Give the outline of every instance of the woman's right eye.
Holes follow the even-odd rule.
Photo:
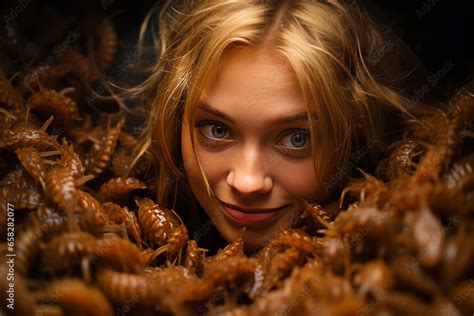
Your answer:
[[[201,122],[197,124],[197,125],[201,132],[204,136],[210,139],[219,140],[228,140],[230,135],[228,129],[225,125],[215,122]],[[228,135],[228,137],[225,136]]]

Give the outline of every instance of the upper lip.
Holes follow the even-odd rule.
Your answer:
[[[259,213],[270,212],[275,211],[281,208],[283,208],[283,206],[275,208],[248,208],[235,205],[226,203],[221,201],[221,203],[228,207],[242,212],[253,213]]]

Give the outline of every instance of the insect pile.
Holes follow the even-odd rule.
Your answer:
[[[127,126],[127,117],[113,101],[97,97],[94,87],[114,68],[120,48],[116,27],[111,18],[99,18],[82,27],[80,22],[53,11],[42,12],[44,29],[26,38],[21,25],[14,22],[2,26],[0,50],[0,165],[2,176],[0,190],[1,257],[15,253],[13,271],[2,261],[0,286],[2,302],[8,302],[9,281],[5,276],[13,274],[15,293],[15,310],[2,303],[1,312],[13,315],[153,315],[157,314],[266,315],[272,314],[305,315],[471,315],[474,309],[474,82],[464,86],[445,108],[422,120],[413,122],[400,140],[391,146],[391,155],[380,163],[374,176],[362,171],[360,179],[352,179],[343,191],[339,202],[324,206],[309,204],[293,228],[280,232],[258,253],[249,255],[244,252],[244,228],[236,240],[211,257],[191,238],[177,211],[158,205],[149,194],[154,191],[145,177],[150,158],[146,152],[136,156],[135,150],[140,141]]]

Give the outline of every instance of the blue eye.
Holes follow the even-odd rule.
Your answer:
[[[220,124],[213,123],[210,123],[206,124],[200,125],[200,128],[203,134],[207,137],[213,139],[225,139],[225,137],[228,133],[227,128],[224,126]]]
[[[300,149],[308,147],[309,141],[309,131],[306,129],[300,129],[302,130],[297,130],[290,133],[286,135],[281,143],[286,147]]]

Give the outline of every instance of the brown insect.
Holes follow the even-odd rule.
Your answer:
[[[20,162],[27,172],[39,183],[40,183],[43,189],[45,188],[45,183],[46,171],[42,155],[40,153],[38,150],[32,147],[24,147],[18,148],[15,152]]]
[[[435,114],[434,121],[433,136],[429,144],[423,144],[429,149],[422,159],[412,179],[413,183],[422,183],[431,180],[435,180],[439,179],[440,173],[445,166],[449,165],[454,154],[454,150],[462,138],[462,131],[466,129],[467,123],[474,118],[474,99],[472,93],[464,93],[461,89],[461,93],[454,97],[451,106],[450,112],[447,113],[440,110]]]
[[[80,266],[84,277],[87,281],[91,279],[90,264],[90,259],[95,249],[96,239],[93,235],[83,232],[68,232],[58,235],[57,235],[42,247],[42,259],[41,270],[47,274],[54,274],[60,272],[72,271],[72,269]],[[57,259],[61,257],[61,261]]]
[[[62,52],[57,58],[63,63],[72,66],[72,73],[85,83],[88,84],[95,80],[97,80],[100,78],[99,75],[90,62],[87,57],[78,51],[76,50],[70,49]]]
[[[98,286],[111,302],[115,304],[131,304],[132,307],[136,305],[143,306],[152,306],[159,305],[160,298],[158,289],[150,286],[150,282],[146,275],[142,274],[136,274],[120,272],[107,269],[100,269],[96,274],[96,279]]]
[[[231,257],[244,256],[244,239],[243,239],[246,228],[247,227],[243,227],[240,231],[239,234],[235,240],[224,248],[225,249],[220,250],[217,255],[212,258],[209,258],[213,261],[219,261],[224,260]]]
[[[196,275],[201,276],[204,268],[203,260],[204,262],[204,256],[203,252],[207,251],[206,249],[202,249],[198,247],[196,240],[188,240],[187,245],[185,259],[184,266],[190,271]]]
[[[315,255],[320,247],[320,245],[317,240],[300,230],[285,230],[277,235],[271,242],[273,246],[280,247],[286,247],[293,248],[309,256]]]
[[[74,213],[77,209],[77,197],[76,195],[77,191],[75,181],[72,175],[72,171],[68,168],[64,167],[55,167],[50,169],[49,169],[46,175],[45,188],[46,186],[45,194],[46,198],[55,205],[56,205],[65,210],[70,210]]]
[[[19,87],[20,91],[24,92],[28,91],[37,90],[41,88],[41,86],[52,86],[61,79],[68,75],[72,70],[71,65],[59,64],[55,64],[53,65],[46,65],[37,67],[27,71],[27,72],[20,83]]]
[[[44,205],[44,200],[39,188],[36,182],[30,177],[22,177],[13,184],[8,185],[0,187],[0,200],[3,206],[8,202],[14,205],[16,209],[34,209],[39,206]]]
[[[139,248],[141,247],[141,236],[140,238],[141,232],[139,224],[138,226],[138,221],[136,216],[134,212],[129,211],[127,207],[122,207],[118,205],[111,202],[106,202],[102,204],[102,205],[109,219],[114,222],[118,224],[124,224],[129,237],[131,237]]]
[[[404,176],[412,175],[416,169],[417,165],[414,160],[417,157],[424,153],[424,151],[417,142],[417,141],[412,138],[407,137],[402,140],[391,145],[390,148],[394,148],[388,159],[388,164],[387,168],[386,173],[387,178],[391,180]]]
[[[259,291],[260,294],[266,293],[272,288],[277,285],[279,281],[287,276],[296,267],[301,265],[305,260],[301,253],[295,249],[289,248],[281,252],[279,252],[274,255],[270,259],[266,261],[266,265],[264,268],[264,278],[263,283]]]
[[[38,206],[35,211],[30,213],[27,220],[26,226],[28,227],[35,226],[42,230],[44,235],[44,240],[48,240],[54,235],[65,230],[67,228],[65,224],[65,219],[64,214],[58,211],[54,208],[47,206]]]
[[[330,225],[331,220],[332,220],[328,212],[323,209],[321,205],[313,204],[309,203],[303,212],[300,216],[300,218],[309,218],[311,219],[311,223],[317,227],[329,227]]]
[[[146,184],[139,180],[135,178],[131,177],[127,178],[117,177],[118,178],[113,178],[106,182],[100,187],[98,195],[100,201],[108,201],[119,202],[124,200],[129,194],[135,190],[142,189],[147,189]]]
[[[364,179],[352,179],[348,185],[343,190],[340,196],[339,203],[340,208],[343,206],[344,198],[347,193],[351,192],[355,195],[354,197],[359,199],[359,201],[379,201],[382,194],[387,193],[388,189],[384,182],[365,172],[358,168],[357,168],[363,175]]]
[[[55,117],[55,122],[57,123],[64,124],[79,119],[78,109],[75,101],[64,95],[66,92],[71,91],[69,87],[61,91],[58,91],[51,89],[44,88],[30,96],[27,102],[27,107],[40,111],[43,111]]]
[[[53,151],[58,149],[57,136],[51,136],[45,132],[47,128],[52,120],[52,117],[46,121],[40,129],[32,128],[25,125],[15,126],[14,128],[3,131],[3,135],[0,139],[0,148],[2,148],[10,150],[14,150],[21,147],[29,147],[29,146],[37,148],[39,150],[48,150]]]
[[[157,245],[162,247],[157,250],[156,255],[158,255],[163,252],[168,252],[168,260],[175,258],[175,255],[179,253],[181,257],[181,250],[185,245],[188,237],[186,228],[179,217],[174,211],[160,206],[147,198],[146,198],[136,200],[139,207],[138,216],[139,221],[147,239]]]
[[[45,231],[39,227],[35,226],[36,227],[30,227],[22,231],[15,243],[15,251],[16,255],[15,264],[15,268],[18,273],[25,276],[28,274],[36,259],[40,252],[38,245],[44,235]]]
[[[114,25],[109,18],[105,18],[100,21],[98,26],[97,33],[98,34],[96,55],[97,63],[104,72],[110,69],[110,67],[114,64],[118,51],[118,38],[116,30]]]
[[[88,193],[80,190],[76,190],[74,194],[77,200],[78,207],[78,211],[81,212],[81,219],[83,226],[92,231],[98,230],[100,231],[103,226],[109,223],[109,219],[101,203]]]
[[[124,272],[132,272],[134,273],[143,272],[144,266],[142,255],[139,249],[132,243],[115,235],[108,235],[110,236],[105,236],[97,240],[95,247],[94,253],[100,264],[101,262],[115,269]]]
[[[118,123],[115,127],[109,129],[101,139],[99,143],[95,143],[91,149],[87,154],[85,161],[85,167],[91,174],[96,175],[100,174],[104,169],[107,165],[110,160],[115,148],[119,134],[126,120],[122,119]]]
[[[224,260],[214,262],[208,266],[203,275],[203,279],[211,284],[215,287],[222,286],[233,286],[238,287],[253,282],[253,278],[257,265],[256,259],[243,256],[244,257],[230,257]]]
[[[98,288],[87,285],[81,280],[73,278],[64,278],[52,281],[36,295],[37,300],[42,303],[49,304],[61,305],[62,311],[65,315],[85,315],[110,316],[114,315],[113,309],[110,303],[102,292]]]
[[[73,146],[68,144],[66,141],[63,141],[62,145],[59,147],[60,157],[59,163],[66,168],[70,170],[72,175],[74,179],[78,179],[84,177],[85,168],[82,163],[81,159],[79,157],[75,152]]]
[[[131,134],[124,131],[121,131],[120,135],[119,136],[119,140],[118,140],[121,147],[127,151],[131,152],[132,151],[139,145],[139,141],[132,135]]]

